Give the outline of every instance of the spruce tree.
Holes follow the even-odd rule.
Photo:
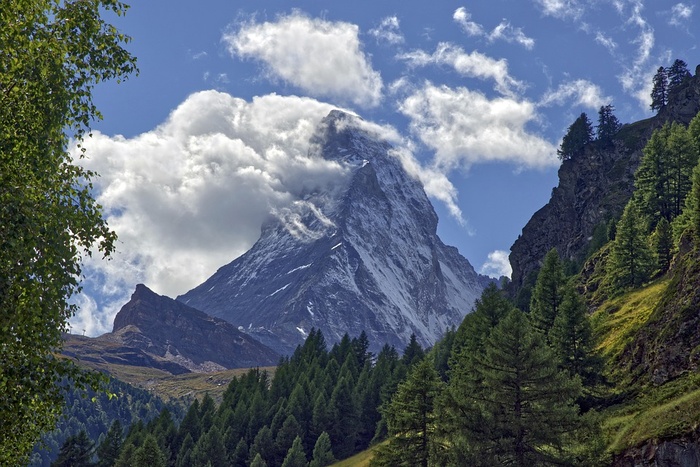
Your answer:
[[[597,139],[603,143],[607,144],[612,142],[613,138],[621,128],[621,124],[614,114],[614,106],[610,104],[600,107],[598,117],[598,124],[596,129]]]
[[[568,437],[581,425],[575,400],[581,393],[580,383],[558,368],[557,360],[539,332],[534,332],[525,314],[515,308],[497,325],[486,340],[482,355],[475,363],[474,370],[480,375],[482,382],[473,392],[474,406],[482,413],[473,419],[478,425],[466,426],[473,453],[498,465],[514,465],[520,467],[571,462],[570,455],[566,450]]]
[[[399,385],[397,391],[384,411],[389,433],[388,443],[378,448],[371,465],[384,466],[412,465],[426,467],[431,463],[431,453],[435,452],[436,441],[435,437],[436,425],[434,409],[435,401],[441,391],[442,383],[430,360],[425,359],[414,367],[406,381]]]
[[[593,138],[593,129],[590,121],[585,113],[581,113],[581,115],[575,120],[573,124],[569,126],[567,132],[563,138],[560,147],[557,151],[560,160],[566,160],[570,159],[576,154],[580,152]]]
[[[91,461],[94,449],[94,443],[89,439],[85,430],[81,430],[78,434],[67,438],[61,447],[57,459],[50,465],[53,467],[89,467],[94,465]]]
[[[308,467],[324,467],[332,464],[336,462],[336,460],[333,454],[330,438],[327,432],[323,431],[318,438],[313,449],[313,457]]]
[[[682,84],[686,78],[690,77],[686,62],[680,59],[676,59],[673,63],[668,69],[667,72],[669,84],[668,85],[670,91],[672,91]]]
[[[267,467],[268,465],[259,453],[257,453],[253,459],[250,464],[250,467]]]
[[[663,67],[659,67],[653,79],[653,85],[651,93],[652,102],[651,105],[651,109],[656,111],[660,110],[666,106],[668,97],[668,81],[667,70]]]
[[[294,440],[285,457],[281,465],[283,467],[307,467],[308,463],[302,444],[301,438],[298,435]]]
[[[232,467],[247,467],[248,450],[248,446],[244,439],[241,438],[236,446],[234,451],[231,454],[229,460]]]
[[[112,467],[118,458],[122,446],[123,438],[123,429],[119,419],[115,419],[108,431],[105,437],[96,450],[96,454],[98,458],[97,467]]]
[[[195,446],[192,453],[192,465],[195,467],[205,467],[208,462],[214,467],[226,467],[228,463],[225,449],[220,431],[217,426],[213,426],[207,433],[200,437]]]
[[[648,230],[634,197],[627,205],[617,226],[617,234],[612,246],[608,267],[608,273],[612,280],[613,285],[616,289],[621,290],[631,287],[637,287],[643,284],[650,276],[652,265],[652,254],[647,239]]]
[[[135,467],[166,467],[166,458],[153,435],[147,435],[142,445],[135,450],[132,466]]]
[[[562,300],[562,287],[564,283],[564,274],[562,265],[557,250],[553,247],[545,256],[532,293],[530,308],[530,312],[535,328],[542,332],[546,336],[553,324],[558,313]]]
[[[175,466],[178,467],[188,467],[193,465],[192,457],[195,444],[191,435],[188,432],[179,447],[178,452],[176,457]]]
[[[671,226],[665,218],[662,218],[657,224],[651,238],[653,250],[656,259],[655,270],[655,274],[661,275],[666,273],[669,269],[672,257],[673,241]]]

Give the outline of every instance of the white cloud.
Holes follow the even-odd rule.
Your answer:
[[[135,284],[144,283],[158,293],[176,296],[199,284],[223,265],[249,249],[259,236],[261,226],[274,210],[281,212],[308,192],[337,184],[345,172],[338,164],[310,155],[310,139],[322,118],[334,107],[308,98],[267,95],[248,102],[214,90],[192,94],[156,129],[128,139],[119,136],[109,137],[97,132],[85,143],[89,157],[83,164],[103,175],[94,181],[98,202],[104,207],[109,225],[119,236],[116,253],[111,261],[86,260],[85,267],[87,297],[80,303],[81,311],[72,321],[76,329],[87,329],[91,335],[107,331],[118,308],[127,300]],[[88,296],[90,289],[105,302],[96,305]]]
[[[488,254],[488,259],[481,267],[479,273],[495,278],[499,278],[505,276],[510,278],[512,273],[512,268],[510,264],[508,252],[501,250],[497,250]]]
[[[467,11],[465,7],[460,7],[453,13],[453,20],[460,25],[463,30],[470,36],[481,36],[485,34],[485,32],[482,26],[475,22],[471,21],[471,14]]]
[[[670,25],[677,26],[683,26],[685,21],[689,20],[691,17],[694,9],[694,5],[687,5],[683,3],[678,3],[672,7],[669,22]]]
[[[391,16],[383,19],[378,27],[369,30],[368,33],[373,36],[379,41],[383,41],[393,45],[395,45],[403,43],[405,39],[400,30],[400,24],[399,19],[395,16]]]
[[[362,50],[358,26],[345,22],[334,22],[309,18],[298,11],[280,18],[275,22],[257,23],[253,20],[243,24],[236,30],[224,34],[222,39],[227,45],[230,53],[241,58],[250,58],[264,62],[268,78],[279,78],[298,87],[313,96],[334,98],[360,106],[371,107],[378,105],[381,101],[383,84],[380,74],[372,68],[369,58]]]
[[[649,92],[651,88],[650,79],[657,67],[648,63],[655,43],[655,36],[653,27],[647,22],[642,13],[645,5],[639,0],[630,0],[626,2],[619,1],[614,4],[622,17],[628,17],[627,23],[639,29],[632,43],[637,47],[636,54],[630,66],[626,67],[618,77],[623,89],[638,100],[643,108],[648,109],[651,99]]]
[[[525,126],[537,118],[535,105],[527,101],[505,98],[488,99],[481,93],[464,88],[451,88],[444,86],[436,86],[428,82],[423,88],[415,91],[399,103],[399,110],[410,119],[410,131],[435,153],[434,166],[443,173],[457,167],[469,168],[472,164],[486,162],[508,162],[522,168],[543,168],[557,165],[556,148],[544,138],[528,132]]]
[[[603,96],[600,87],[586,80],[580,79],[560,84],[557,89],[547,91],[538,104],[544,106],[555,105],[563,105],[566,101],[571,101],[571,105],[582,106],[597,110],[602,106],[610,102],[611,98],[607,96]]]
[[[504,20],[490,32],[486,32],[483,26],[471,20],[471,14],[467,11],[465,7],[459,7],[453,14],[453,20],[470,36],[485,37],[490,43],[500,39],[510,43],[514,42],[519,44],[528,49],[533,49],[535,40],[525,35],[521,28],[513,27],[508,21]]]
[[[554,17],[559,19],[563,19],[567,18],[576,19],[580,18],[584,11],[583,7],[578,0],[535,0],[541,6],[543,14]]]
[[[595,41],[606,48],[610,52],[608,53],[614,54],[617,48],[617,44],[613,38],[606,36],[603,32],[598,31],[595,37]]]
[[[437,45],[435,52],[431,54],[421,50],[411,52],[399,55],[399,59],[404,60],[410,65],[415,67],[428,65],[449,66],[462,76],[484,80],[491,79],[495,81],[495,89],[502,94],[510,96],[523,89],[525,85],[509,75],[507,60],[503,59],[497,60],[475,51],[467,54],[462,48],[447,42],[442,42]]]

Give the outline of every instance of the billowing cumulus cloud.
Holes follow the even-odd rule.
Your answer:
[[[462,48],[450,43],[439,43],[434,53],[430,54],[421,50],[417,50],[399,55],[398,58],[405,61],[411,66],[415,67],[431,65],[449,66],[462,76],[484,80],[494,80],[495,88],[499,93],[510,96],[523,89],[524,85],[509,74],[507,61],[503,59],[494,59],[476,51],[469,53],[465,52]]]
[[[560,84],[558,88],[548,91],[542,98],[538,105],[544,106],[555,105],[562,105],[567,102],[575,106],[584,106],[593,109],[598,110],[600,106],[608,104],[611,100],[611,98],[603,95],[600,87],[586,80],[580,79]]]
[[[509,256],[508,252],[501,250],[497,250],[488,254],[488,259],[481,267],[479,271],[482,274],[495,278],[499,278],[503,276],[510,277],[512,273],[512,268],[509,261]]]
[[[309,156],[309,141],[319,122],[334,107],[308,98],[268,95],[249,102],[215,91],[205,91],[192,95],[171,114],[166,122],[153,130],[129,139],[120,136],[109,137],[96,132],[86,144],[89,156],[84,165],[103,175],[94,183],[98,202],[104,207],[109,225],[119,236],[116,253],[111,261],[88,260],[86,267],[87,286],[116,307],[124,303],[136,283],[142,282],[159,293],[175,297],[200,283],[220,267],[246,251],[259,236],[261,226],[272,212],[281,210],[310,191],[335,184],[344,174],[342,167],[321,158]],[[74,320],[75,328],[105,331],[117,309],[108,310],[104,317],[105,303],[94,304],[89,297],[82,297],[81,311]]]
[[[444,171],[459,167],[467,168],[476,163],[489,162],[507,162],[523,168],[543,168],[557,165],[556,148],[545,139],[528,131],[526,125],[537,118],[535,105],[528,101],[505,98],[489,99],[481,93],[464,88],[450,88],[446,86],[436,86],[429,82],[405,98],[399,103],[399,110],[410,119],[410,131],[435,153],[434,165]]]
[[[259,237],[261,226],[274,216],[293,222],[295,211],[307,193],[339,187],[347,172],[341,165],[318,156],[311,142],[321,120],[335,107],[309,98],[271,94],[248,101],[218,91],[203,91],[190,96],[157,128],[132,138],[110,137],[96,132],[85,144],[89,156],[82,164],[103,175],[95,180],[96,199],[104,208],[109,225],[118,235],[117,251],[109,262],[89,257],[84,264],[85,292],[77,298],[80,310],[71,321],[74,332],[96,335],[109,330],[116,312],[127,300],[136,283],[144,283],[158,293],[174,297],[201,283],[219,268],[247,251]],[[410,145],[394,128],[363,121],[361,127],[394,144],[396,154],[410,173],[424,182],[429,196],[445,202],[456,218],[462,218],[456,203],[456,190],[443,173],[423,169],[413,155]],[[301,234],[313,236],[314,232],[302,231],[304,226],[296,226]],[[328,221],[319,210],[319,219]]]
[[[509,21],[504,20],[488,33],[483,26],[471,20],[471,14],[467,11],[465,7],[459,7],[453,14],[453,20],[461,27],[464,32],[470,36],[483,37],[489,42],[500,40],[512,43],[517,43],[528,49],[532,49],[535,44],[535,40],[525,35],[521,28],[512,26]]]
[[[369,58],[362,50],[358,26],[347,22],[334,22],[309,18],[298,11],[272,22],[257,23],[253,20],[242,24],[224,35],[222,39],[231,54],[240,58],[254,59],[263,63],[268,78],[281,79],[298,87],[311,96],[337,99],[344,102],[366,107],[377,106],[381,101],[383,84],[380,74],[372,68]]]
[[[399,19],[395,16],[391,16],[383,19],[378,27],[369,30],[368,33],[373,36],[379,41],[385,42],[394,45],[403,43],[405,39],[401,32]]]

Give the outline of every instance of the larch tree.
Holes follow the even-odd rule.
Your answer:
[[[663,67],[659,67],[653,78],[653,84],[651,94],[652,101],[650,106],[652,110],[658,111],[666,106],[668,98],[668,81],[667,70]]]
[[[564,136],[560,148],[556,151],[561,161],[570,159],[576,154],[582,151],[585,146],[593,139],[593,127],[586,113],[582,113],[568,128],[567,132]]]
[[[612,143],[613,138],[621,128],[621,124],[614,114],[614,106],[611,104],[600,107],[598,114],[598,124],[596,128],[596,135],[598,140],[606,144]]]
[[[653,258],[648,242],[648,228],[634,197],[626,206],[617,227],[617,234],[612,246],[608,267],[608,272],[615,287],[619,290],[639,286],[649,279],[652,267]]]
[[[673,90],[683,83],[686,78],[690,77],[690,73],[688,70],[686,62],[680,59],[676,59],[671,66],[667,69],[668,81],[669,90]]]
[[[563,269],[559,255],[556,249],[552,248],[545,256],[534,287],[532,293],[530,308],[530,312],[534,327],[540,331],[546,336],[554,323],[563,299],[562,292],[562,287],[564,284],[564,274]]]
[[[125,13],[127,6],[115,0],[3,0],[0,5],[0,311],[0,427],[0,465],[21,465],[40,434],[53,427],[63,401],[59,386],[66,376],[83,381],[75,366],[70,361],[53,357],[62,345],[62,333],[68,331],[68,321],[77,309],[70,299],[79,289],[82,256],[90,255],[94,244],[99,253],[107,255],[113,251],[115,236],[103,219],[100,207],[94,200],[90,181],[94,174],[82,168],[74,158],[83,158],[82,140],[89,132],[91,121],[101,117],[92,100],[92,87],[104,80],[125,78],[135,70],[135,60],[122,46],[130,39],[101,18],[104,12]],[[80,149],[78,154],[70,154],[71,137]]]

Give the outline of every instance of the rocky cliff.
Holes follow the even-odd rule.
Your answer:
[[[583,260],[595,228],[600,224],[620,215],[634,188],[634,174],[641,160],[642,151],[653,131],[668,121],[675,121],[687,124],[700,110],[700,64],[693,75],[669,95],[669,102],[655,117],[623,126],[610,145],[593,142],[587,145],[582,152],[563,162],[559,170],[559,184],[553,191],[549,202],[532,216],[511,248],[512,284],[514,291],[520,289],[528,276],[539,270],[541,260],[551,248],[556,247],[561,257],[577,262]]]
[[[386,343],[402,349],[414,333],[422,345],[432,345],[452,326],[458,325],[491,279],[477,274],[467,260],[454,248],[444,245],[437,235],[437,217],[419,181],[409,175],[392,151],[392,146],[356,117],[334,110],[322,123],[313,142],[314,155],[341,165],[346,176],[330,187],[323,186],[297,202],[263,227],[260,239],[247,253],[222,268],[205,282],[177,300],[226,320],[282,353],[289,353],[304,340],[312,328],[320,329],[329,343],[336,343],[346,332],[353,336],[365,330],[374,352]]]
[[[98,358],[106,362],[132,366],[140,366],[161,369],[172,374],[191,372],[208,372],[227,369],[277,365],[279,358],[278,354],[237,329],[226,321],[212,317],[167,297],[156,294],[143,285],[137,285],[130,301],[126,303],[115,317],[113,331],[93,339],[72,336],[64,347],[64,354],[88,360]],[[100,352],[90,352],[89,347],[98,347]]]

